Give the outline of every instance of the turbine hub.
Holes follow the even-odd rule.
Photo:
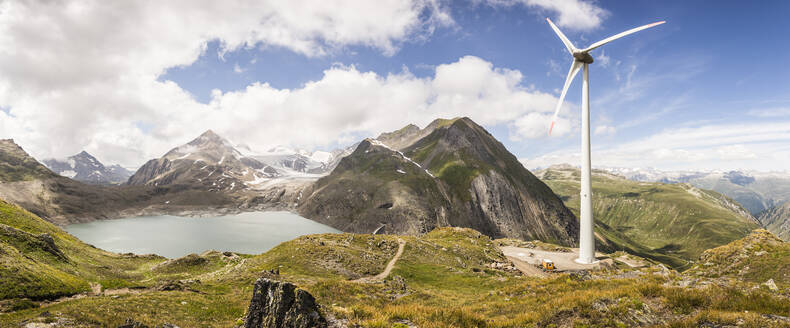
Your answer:
[[[592,64],[594,60],[593,59],[593,58],[589,53],[585,52],[575,52],[574,54],[573,52],[573,57],[578,61],[587,64]]]

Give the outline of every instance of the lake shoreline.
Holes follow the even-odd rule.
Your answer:
[[[178,258],[192,253],[199,254],[209,250],[218,250],[249,254],[260,254],[285,241],[305,235],[321,233],[341,233],[341,231],[300,216],[289,211],[246,211],[239,213],[212,215],[204,212],[199,216],[149,215],[71,224],[61,227],[66,231],[81,240],[103,250],[118,253],[155,254],[168,258]]]

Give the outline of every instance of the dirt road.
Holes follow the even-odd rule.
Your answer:
[[[402,239],[398,239],[399,244],[398,249],[393,257],[389,262],[383,271],[377,275],[372,277],[364,277],[353,281],[356,282],[372,282],[379,281],[383,280],[387,278],[397,262],[400,258],[404,250],[406,242]]]

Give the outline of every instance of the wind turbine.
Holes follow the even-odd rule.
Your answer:
[[[664,20],[628,30],[594,43],[585,49],[577,49],[551,20],[547,18],[548,23],[561,40],[574,59],[559,98],[549,131],[549,136],[553,129],[560,109],[571,82],[583,65],[582,106],[582,154],[580,199],[581,203],[580,236],[579,257],[575,262],[586,264],[592,264],[595,260],[595,244],[594,240],[591,189],[590,123],[589,104],[589,86],[588,65],[594,62],[589,52],[612,41],[639,31],[665,23]]]

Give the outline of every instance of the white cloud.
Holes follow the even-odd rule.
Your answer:
[[[716,148],[716,152],[718,153],[720,158],[726,160],[733,160],[756,159],[757,155],[746,146],[742,144],[735,144],[733,145],[729,145],[723,146]]]
[[[91,0],[85,1],[0,1],[0,107],[9,109],[0,113],[0,137],[14,137],[37,157],[70,155],[84,148],[111,162],[133,165],[146,158],[159,155],[176,140],[185,141],[201,129],[221,124],[204,118],[222,119],[224,112],[242,113],[241,109],[216,108],[198,103],[175,83],[156,79],[169,68],[190,65],[205,51],[208,41],[219,40],[223,52],[246,47],[282,47],[306,56],[317,56],[342,50],[348,46],[363,46],[377,49],[386,55],[394,54],[402,43],[428,36],[435,28],[454,24],[450,16],[437,0],[331,1],[137,1],[121,2]],[[263,113],[243,113],[242,117],[267,118]],[[141,130],[140,126],[150,126],[150,132]],[[275,90],[287,94],[292,90]],[[294,120],[309,118],[293,116]]]
[[[790,156],[790,121],[780,121],[765,124],[757,122],[750,123],[709,125],[690,128],[680,128],[668,129],[652,135],[618,144],[602,147],[593,145],[592,157],[594,166],[623,167],[654,167],[664,169],[721,169],[744,168],[759,170],[769,170],[784,169],[781,163]],[[552,164],[569,163],[579,163],[579,154],[576,148],[557,151],[533,158],[521,160],[528,168],[545,167]]]
[[[601,50],[600,54],[596,56],[596,60],[599,62],[600,66],[605,68],[609,66],[611,60],[610,56],[608,56],[605,54],[605,50]]]
[[[254,84],[241,91],[214,94],[208,109],[199,115],[209,122],[226,122],[227,126],[213,127],[233,140],[242,140],[254,146],[256,142],[262,147],[282,143],[290,143],[305,147],[322,146],[353,134],[374,135],[384,131],[397,129],[409,123],[415,123],[423,126],[438,117],[469,116],[478,123],[492,125],[516,121],[511,131],[515,135],[526,138],[544,137],[548,129],[551,109],[558,99],[549,94],[528,90],[521,86],[522,76],[518,71],[494,68],[491,63],[473,56],[461,57],[457,62],[436,66],[434,77],[418,78],[406,70],[399,73],[382,76],[372,72],[361,72],[353,66],[336,66],[325,71],[322,79],[308,83],[300,89],[277,89],[265,84]],[[559,135],[567,133],[572,125],[563,117],[555,130]]]
[[[539,8],[540,10],[550,12],[557,15],[555,23],[561,27],[576,30],[583,30],[596,28],[600,26],[604,19],[609,16],[609,12],[598,6],[593,1],[577,0],[486,0],[490,5],[497,6],[511,6],[517,4],[522,4],[530,7]]]
[[[513,125],[513,129],[511,139],[520,140],[520,137],[531,138],[539,138],[547,136],[551,125],[552,113],[531,112],[516,119]],[[573,132],[575,127],[577,126],[575,118],[571,118],[560,116],[557,120],[551,134],[552,137],[559,137],[568,135]]]
[[[245,70],[240,67],[238,63],[236,63],[233,69],[234,73],[240,74],[244,72]]]
[[[752,116],[768,118],[783,117],[790,117],[790,107],[772,107],[774,108],[753,109],[748,111],[747,114]]]
[[[159,156],[175,145],[188,141],[206,129],[211,128],[235,142],[243,142],[257,149],[264,149],[281,143],[308,148],[327,146],[339,140],[352,141],[354,135],[375,135],[383,131],[393,130],[410,123],[425,125],[437,117],[469,116],[478,123],[491,125],[515,122],[511,127],[512,135],[522,138],[545,137],[552,108],[558,99],[552,95],[522,87],[523,77],[519,71],[493,67],[491,63],[474,56],[465,56],[455,62],[436,66],[432,77],[418,78],[407,70],[385,76],[361,71],[352,66],[336,65],[324,71],[322,78],[295,89],[277,89],[265,83],[255,83],[242,90],[227,92],[213,90],[209,104],[200,104],[173,82],[141,79],[120,85],[96,86],[75,91],[51,98],[29,99],[14,106],[13,112],[19,112],[23,117],[0,116],[0,124],[26,123],[30,129],[14,132],[22,136],[22,144],[38,157],[65,156],[84,148],[102,158],[129,166],[140,165],[144,160]],[[562,115],[554,131],[558,135],[567,134],[575,125]],[[31,108],[54,108],[45,118]],[[79,117],[76,108],[91,108]],[[150,133],[143,132],[141,125],[149,127]]]
[[[612,126],[604,125],[600,125],[595,128],[594,133],[596,135],[614,135],[616,132],[616,128]]]

